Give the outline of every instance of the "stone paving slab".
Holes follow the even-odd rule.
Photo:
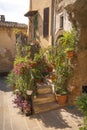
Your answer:
[[[14,97],[13,93],[12,93],[8,87],[1,78],[0,80],[0,130],[79,130],[79,126],[83,123],[83,117],[81,113],[74,107],[73,109],[69,109],[66,107],[60,109],[54,110],[51,111],[38,114],[27,117],[20,112],[18,108],[16,108],[12,101]]]

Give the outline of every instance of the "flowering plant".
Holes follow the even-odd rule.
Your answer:
[[[20,93],[16,93],[16,96],[14,100],[13,101],[22,112],[25,112],[25,114],[31,114],[31,102],[27,99],[24,98]]]

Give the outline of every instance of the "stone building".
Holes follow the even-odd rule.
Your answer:
[[[30,0],[30,11],[25,14],[25,16],[29,17],[29,37],[30,41],[34,40],[34,39],[38,41],[41,45],[42,47],[46,47],[49,45],[53,45],[58,37],[62,35],[63,31],[69,31],[72,29],[72,25],[74,25],[78,31],[79,37],[79,41],[78,48],[74,62],[74,75],[70,82],[70,86],[72,89],[72,93],[70,96],[70,102],[72,102],[75,98],[77,96],[81,94],[85,90],[87,93],[87,12],[87,0],[47,0],[42,1],[40,0]],[[35,33],[35,28],[33,25],[35,16],[37,16],[36,24],[38,20],[38,22],[36,31]],[[47,18],[47,21],[45,21],[45,18]],[[45,36],[44,34],[45,31]],[[45,27],[47,28],[44,28]]]
[[[54,30],[55,34],[55,42],[56,40],[56,39],[62,35],[63,33],[63,31],[71,31],[72,27],[72,23],[69,21],[69,17],[67,12],[65,8],[64,9],[65,3],[63,0],[59,1],[61,0],[55,0],[54,9],[54,26],[55,30],[54,28],[55,32]]]
[[[13,31],[17,30],[21,30],[20,31],[25,33],[26,35],[27,33],[27,25],[23,24],[20,24],[16,22],[13,22],[5,21],[5,17],[4,15],[0,15],[0,73],[7,72],[8,72],[12,69],[13,65],[13,61],[15,56],[15,47],[16,41],[15,32]]]
[[[40,43],[41,47],[46,47],[53,44],[53,27],[52,29],[53,25],[52,27],[53,23],[53,0],[43,0],[45,1],[37,0],[30,0],[30,10],[24,15],[27,16],[29,19],[29,41],[31,42],[38,41],[36,42]]]
[[[85,0],[65,0],[59,1],[61,0],[56,0],[57,4],[56,8],[58,11],[59,7],[59,4],[60,6],[63,2],[63,7],[66,11],[69,17],[70,22],[75,26],[78,31],[79,40],[78,49],[76,54],[76,58],[74,62],[75,62],[74,64],[75,66],[74,71],[74,75],[70,83],[70,85],[71,85],[73,89],[72,88],[72,93],[70,97],[70,102],[72,102],[75,97],[83,93],[84,92],[86,92],[87,94],[87,12],[86,14],[87,10],[87,1]]]

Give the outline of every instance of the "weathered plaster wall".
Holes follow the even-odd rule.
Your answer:
[[[60,26],[60,16],[63,15],[64,19],[64,25],[63,30],[68,31],[70,31],[72,29],[72,25],[70,21],[68,19],[68,15],[65,9],[61,12],[60,13],[56,13],[56,26],[55,33],[56,33],[61,29]]]
[[[61,9],[66,9],[67,13],[68,13],[70,22],[75,26],[78,31],[79,39],[78,49],[75,55],[75,57],[73,61],[71,59],[71,61],[73,64],[74,69],[74,73],[73,77],[70,82],[69,84],[69,88],[72,92],[69,96],[69,102],[72,103],[72,102],[75,98],[77,96],[82,94],[82,86],[87,86],[87,0],[65,0],[59,1],[61,0],[56,0],[56,6],[55,4],[56,10],[56,11],[60,11],[59,9],[63,10]],[[59,8],[59,6],[61,7],[62,4],[63,6],[62,8]]]
[[[72,24],[69,20],[69,17],[67,12],[65,8],[64,7],[65,3],[63,3],[67,1],[61,0],[63,1],[56,0],[55,3],[55,21],[54,19],[55,23],[55,42],[56,40],[59,36],[63,34],[63,31],[71,31],[72,29]],[[63,16],[63,27],[62,28],[60,27],[61,23],[61,16]]]
[[[8,28],[4,27],[0,27],[0,73],[7,72],[9,72],[13,67],[13,63],[15,55],[15,51],[16,37],[15,38],[14,28],[9,28],[11,27]],[[26,30],[28,29],[18,29],[20,30],[26,34]]]
[[[52,32],[51,28],[52,20],[51,21],[52,15],[52,0],[44,0],[43,2],[40,0],[32,0],[32,2],[31,7],[32,5],[31,9],[34,10],[38,10],[38,33],[39,39],[38,39],[41,46],[45,48],[50,45],[52,44],[52,35],[51,37],[52,33],[51,30]],[[44,12],[44,8],[46,8],[49,7],[49,36],[45,38],[43,36],[43,22]]]
[[[12,69],[14,56],[15,56],[15,45],[16,41],[15,36],[12,29],[4,28],[0,28],[0,72],[8,72]]]
[[[75,99],[76,96],[82,94],[82,86],[87,86],[87,1],[85,0],[74,0],[74,2],[69,3],[69,5],[67,4],[66,8],[68,13],[69,13],[70,18],[71,22],[79,29],[78,35],[79,33],[79,41],[78,50],[76,56],[77,54],[76,63],[77,64],[74,71],[74,74],[75,72],[73,79],[71,81],[73,85],[71,85],[76,87],[73,90],[73,92],[71,96],[71,100]]]

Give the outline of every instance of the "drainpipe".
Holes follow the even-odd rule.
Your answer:
[[[30,7],[29,7],[31,11],[32,9],[32,0],[30,0]]]
[[[51,20],[51,29],[52,41],[52,46],[54,46],[54,40],[55,32],[55,28],[54,15],[54,6],[55,0],[52,0],[51,3],[51,8],[52,6],[51,10],[52,8],[51,13],[51,17],[52,15]]]
[[[31,37],[31,33],[30,35],[31,31],[30,33],[31,23],[29,16],[28,18],[28,40],[30,43],[31,39],[30,41]],[[32,10],[32,0],[29,0],[29,10]]]

